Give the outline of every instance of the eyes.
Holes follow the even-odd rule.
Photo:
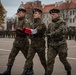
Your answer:
[[[39,14],[37,12],[33,14]]]
[[[56,14],[51,14],[54,15]]]

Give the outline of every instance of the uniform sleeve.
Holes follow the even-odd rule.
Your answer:
[[[65,35],[67,32],[67,27],[66,23],[61,23],[61,26],[59,28],[52,32],[53,35]]]
[[[42,34],[46,31],[46,27],[44,23],[40,25],[37,27],[37,34],[41,33]]]
[[[49,32],[50,34],[51,24],[49,24],[47,30],[47,34],[49,34]]]

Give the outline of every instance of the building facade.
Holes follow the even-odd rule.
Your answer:
[[[57,3],[56,2],[56,7],[54,8],[57,8],[61,10],[61,15],[63,19],[67,22],[68,28],[69,26],[74,27],[72,26],[76,27],[76,0],[65,0],[65,2]]]
[[[60,9],[61,15],[63,19],[67,22],[68,27],[71,26],[72,27],[76,27],[76,0],[65,0],[65,2],[61,1],[62,2],[57,2],[54,4],[47,5],[43,6],[43,20],[47,26],[50,21],[51,23],[51,18],[48,12],[50,11],[48,10],[55,8]]]
[[[54,8],[60,9],[61,15],[63,19],[67,22],[68,28],[69,26],[76,27],[76,0],[66,0],[63,2],[64,1],[57,2],[53,4],[49,4],[45,5],[40,2],[42,1],[37,0],[33,2],[27,2],[24,4],[22,3],[26,10],[27,10],[27,15],[26,16],[31,22],[33,19],[33,15],[32,11],[34,8],[38,8],[42,10],[43,11],[42,18],[43,22],[47,25],[46,26],[51,22],[51,17],[49,13],[49,9],[50,10]]]
[[[0,1],[0,6],[1,4],[3,11],[4,9],[5,14],[4,12],[5,19],[4,17],[4,23],[1,25],[5,28],[3,30],[6,30],[7,28],[7,12],[3,6],[1,2],[1,0]],[[2,30],[2,26],[1,28],[0,26],[0,30]]]

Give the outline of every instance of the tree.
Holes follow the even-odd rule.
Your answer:
[[[0,26],[3,30],[4,26],[1,25],[4,23],[5,16],[4,13],[5,15],[5,10],[2,5],[1,2],[0,0]]]

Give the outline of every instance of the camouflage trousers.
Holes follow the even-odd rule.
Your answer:
[[[30,51],[28,53],[27,59],[25,65],[26,70],[27,69],[31,67],[33,60],[34,57],[36,53],[37,53],[41,62],[41,63],[45,70],[46,70],[46,64],[45,51],[45,47],[37,47],[39,48],[35,47],[31,47]]]
[[[27,38],[21,38],[17,37],[14,42],[13,45],[13,47],[9,55],[7,66],[13,66],[14,61],[19,52],[20,51],[21,51],[26,59],[27,59],[27,57],[29,49],[29,42]],[[33,62],[32,63],[33,65]]]
[[[49,46],[47,53],[47,69],[50,74],[51,75],[53,71],[54,64],[55,60],[55,58],[57,55],[58,53],[60,61],[62,62],[64,66],[66,71],[71,71],[71,67],[68,61],[67,60],[67,52],[68,48],[67,50],[67,44],[63,44],[63,45],[55,47]]]

